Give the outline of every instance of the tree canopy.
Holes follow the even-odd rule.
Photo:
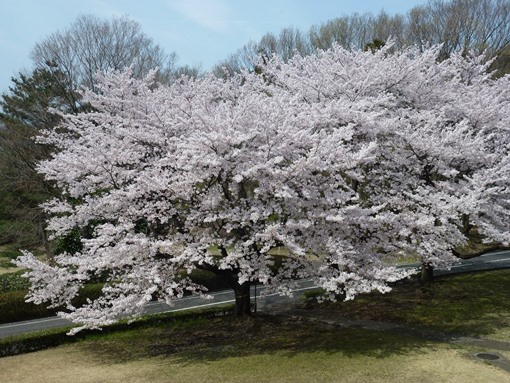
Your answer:
[[[235,291],[239,313],[249,311],[249,284],[256,281],[284,294],[297,278],[311,278],[332,297],[351,299],[357,294],[372,291],[389,292],[388,284],[410,274],[393,266],[395,258],[412,253],[434,267],[453,263],[452,249],[467,240],[462,226],[467,218],[490,240],[510,242],[508,208],[510,94],[509,77],[492,79],[482,58],[454,54],[440,63],[441,45],[426,49],[415,47],[393,52],[390,43],[373,51],[349,51],[339,46],[304,57],[296,56],[284,62],[276,57],[264,63],[260,72],[244,72],[221,80],[211,75],[198,79],[184,79],[169,86],[156,84],[154,71],[142,79],[134,78],[131,70],[102,75],[95,91],[89,90],[82,96],[94,109],[77,115],[62,115],[63,125],[45,132],[40,141],[58,148],[52,158],[41,162],[37,170],[64,191],[63,196],[47,202],[48,228],[56,239],[85,226],[91,235],[83,239],[80,252],[59,254],[50,265],[27,253],[16,262],[27,269],[32,283],[29,300],[38,303],[45,301],[68,308],[62,315],[87,327],[98,327],[137,313],[153,298],[169,302],[187,292],[198,293],[205,290],[181,273],[201,267],[225,277]],[[70,303],[84,283],[99,276],[105,280],[102,297],[78,309]],[[275,271],[271,248],[285,247],[289,254]]]

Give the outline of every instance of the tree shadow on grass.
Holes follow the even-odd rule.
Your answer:
[[[208,319],[196,319],[174,321],[144,328],[112,333],[83,342],[79,346],[89,351],[104,363],[114,363],[151,357],[169,357],[182,363],[188,363],[219,360],[223,358],[263,355],[281,355],[290,357],[305,353],[340,353],[348,357],[364,356],[380,358],[428,351],[440,342],[448,341],[457,336],[481,337],[493,334],[497,329],[510,327],[510,301],[507,293],[510,289],[510,269],[492,272],[480,273],[438,279],[432,286],[426,288],[403,283],[395,286],[394,291],[388,295],[372,294],[359,297],[353,301],[302,307],[298,315],[310,318],[300,321],[288,316],[268,315],[258,315],[253,318],[240,319],[232,316]],[[397,325],[384,331],[355,327],[343,327],[338,324],[351,319],[366,321],[378,321]]]
[[[180,363],[209,362],[227,358],[260,355],[275,355],[290,357],[304,353],[340,353],[346,357],[366,356],[376,358],[383,358],[395,355],[403,355],[434,347],[435,343],[408,335],[356,328],[346,328],[319,322],[301,321],[285,317],[268,315],[259,315],[252,318],[238,318],[229,316],[202,321],[169,325],[131,331],[99,337],[79,344],[82,349],[92,354],[103,363],[120,363],[150,357],[171,357],[173,361]]]
[[[439,279],[429,288],[402,284],[396,287],[390,295],[370,294],[352,301],[311,307],[307,310],[312,320],[300,321],[285,316],[271,315],[259,315],[253,318],[240,319],[235,317],[228,317],[174,322],[130,331],[117,332],[82,343],[81,347],[88,349],[102,361],[114,363],[122,361],[151,357],[171,357],[185,363],[200,361],[212,361],[224,358],[258,355],[283,355],[291,357],[303,353],[340,353],[347,357],[364,356],[382,358],[429,349],[439,342],[446,341],[454,336],[484,337],[491,334],[499,328],[510,327],[510,301],[507,293],[510,289],[510,270],[472,274]],[[326,322],[341,322],[341,317],[351,319],[371,320],[401,324],[390,331],[381,331],[331,325]]]

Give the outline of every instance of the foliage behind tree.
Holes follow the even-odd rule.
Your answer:
[[[51,148],[46,145],[35,144],[33,140],[41,130],[54,127],[62,120],[51,108],[59,109],[63,112],[74,112],[74,108],[66,107],[68,96],[65,89],[61,88],[61,82],[54,80],[62,75],[56,71],[50,72],[43,69],[35,69],[30,76],[20,73],[18,78],[14,78],[9,94],[3,94],[0,101],[0,121],[2,125],[0,132],[0,172],[2,176],[0,182],[0,204],[3,208],[3,214],[1,218],[3,222],[0,238],[1,243],[16,242],[23,246],[36,247],[42,244],[48,245],[43,225],[45,217],[38,205],[54,194],[54,190],[43,179],[36,171],[36,163],[49,158]]]

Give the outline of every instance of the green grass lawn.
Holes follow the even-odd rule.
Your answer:
[[[431,286],[423,287],[417,284],[409,283],[399,283],[395,285],[391,293],[383,295],[373,293],[359,297],[351,302],[339,302],[313,306],[313,310],[323,311],[331,315],[365,319],[386,321],[420,327],[424,326],[431,329],[456,335],[497,338],[510,341],[510,337],[499,335],[500,330],[510,326],[510,268],[496,271],[490,271],[438,278]]]
[[[230,317],[183,322],[170,326],[163,324],[146,328],[90,337],[80,342],[30,354],[0,358],[0,377],[2,381],[31,383],[43,381],[60,382],[294,382],[463,382],[508,382],[508,373],[489,365],[472,360],[468,355],[476,349],[427,341],[413,337],[383,332],[306,323],[278,317],[262,316],[254,319],[239,320]]]
[[[188,319],[155,322],[124,331],[91,334],[76,342],[29,354],[0,358],[0,381],[19,382],[144,382],[421,382],[509,382],[510,374],[489,364],[474,360],[470,355],[474,352],[488,351],[482,347],[436,341],[408,333],[378,331],[356,327],[344,327],[322,321],[299,320],[291,317],[260,314],[254,318],[240,319],[228,316],[210,319]],[[438,279],[431,287],[425,288],[413,283],[396,285],[394,291],[388,295],[369,294],[351,302],[340,302],[321,305],[303,305],[301,311],[340,322],[343,317],[396,322],[413,327],[425,327],[434,331],[510,341],[510,269]],[[509,359],[510,351],[498,351]]]

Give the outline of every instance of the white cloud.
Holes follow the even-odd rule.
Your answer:
[[[173,9],[179,12],[187,18],[204,28],[217,32],[224,32],[228,30],[232,11],[225,1],[221,0],[171,0],[167,2]]]

